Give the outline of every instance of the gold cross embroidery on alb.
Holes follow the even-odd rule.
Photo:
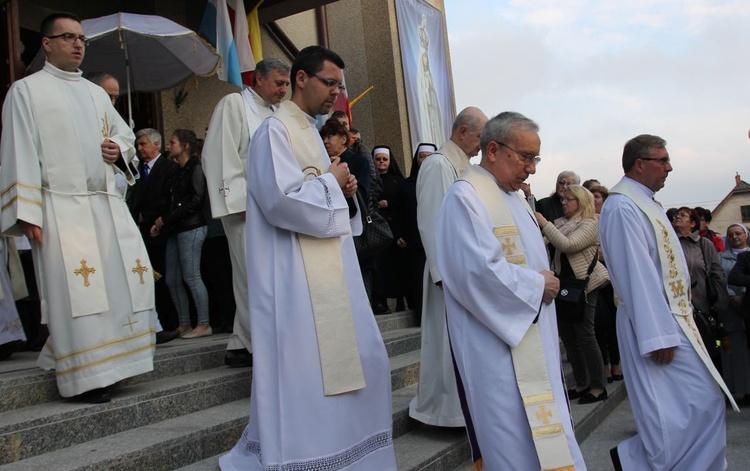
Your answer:
[[[129,326],[131,334],[132,332],[133,334],[133,325],[139,322],[138,320],[132,321],[130,318],[130,316],[128,316],[128,322],[122,325],[123,326]]]
[[[141,263],[140,259],[136,259],[136,266],[131,269],[132,273],[136,273],[139,275],[140,279],[140,284],[144,284],[145,282],[143,275],[144,273],[148,271],[148,267],[144,266],[141,265]]]
[[[83,276],[84,280],[84,286],[89,288],[90,284],[89,279],[89,275],[95,273],[96,269],[92,267],[88,267],[85,259],[81,259],[81,268],[74,270],[74,274],[77,276],[79,275]]]

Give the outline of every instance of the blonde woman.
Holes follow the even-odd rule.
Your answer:
[[[546,220],[542,214],[537,212],[536,217],[543,234],[556,250],[552,263],[552,268],[558,276],[585,279],[592,260],[597,257],[598,247],[598,225],[595,212],[593,195],[581,185],[568,185],[562,198],[563,216],[552,223]],[[595,335],[595,314],[599,289],[608,283],[609,277],[606,268],[597,261],[587,287],[587,301],[583,319],[579,322],[570,322],[558,318],[558,329],[574,373],[576,386],[568,390],[569,400],[578,398],[581,405],[607,400],[607,394],[602,366],[602,356]]]

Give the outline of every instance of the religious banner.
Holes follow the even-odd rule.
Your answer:
[[[445,33],[445,24],[443,14],[437,9],[422,0],[395,0],[408,112],[412,150],[421,142],[434,143],[439,149],[450,137],[450,132],[454,117],[454,107],[452,85],[448,67],[448,52]]]

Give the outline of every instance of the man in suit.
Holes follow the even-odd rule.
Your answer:
[[[139,160],[139,177],[128,193],[128,205],[141,233],[153,267],[156,272],[164,274],[165,267],[166,235],[162,233],[156,237],[150,237],[150,230],[156,219],[165,212],[167,203],[164,188],[168,180],[177,168],[177,164],[160,155],[162,136],[156,129],[146,128],[136,132],[136,147]],[[157,334],[157,343],[164,343],[180,336],[175,329],[178,323],[176,311],[165,283],[158,281],[155,285],[155,298],[156,308],[160,322],[165,330]]]

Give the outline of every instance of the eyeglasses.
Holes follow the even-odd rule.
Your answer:
[[[62,38],[66,42],[71,44],[75,44],[76,40],[80,40],[84,47],[89,45],[89,39],[82,35],[76,35],[72,33],[62,33],[60,34],[51,36],[47,36],[48,39]]]
[[[539,164],[541,160],[541,157],[532,154],[527,152],[521,152],[509,146],[502,142],[496,141],[498,145],[500,145],[514,152],[520,156],[525,165],[529,165],[533,163],[535,165]]]
[[[377,162],[388,162],[389,160],[389,158],[385,157],[375,157],[374,161],[375,160]]]
[[[339,92],[343,92],[346,90],[346,86],[334,79],[325,78],[316,74],[305,72],[308,75],[316,78],[326,85],[329,89],[338,89]]]
[[[578,200],[574,197],[566,197],[562,199],[562,202],[563,204],[571,202],[578,202]]]
[[[670,157],[664,157],[660,158],[641,158],[638,160],[649,161],[653,161],[658,162],[658,163],[663,166],[667,166],[665,165],[671,162]]]
[[[673,222],[679,219],[690,219],[690,215],[682,213],[676,213],[672,218],[672,220]]]
[[[115,94],[108,94],[111,100],[113,105],[114,105],[119,101],[120,97],[119,95]]]

